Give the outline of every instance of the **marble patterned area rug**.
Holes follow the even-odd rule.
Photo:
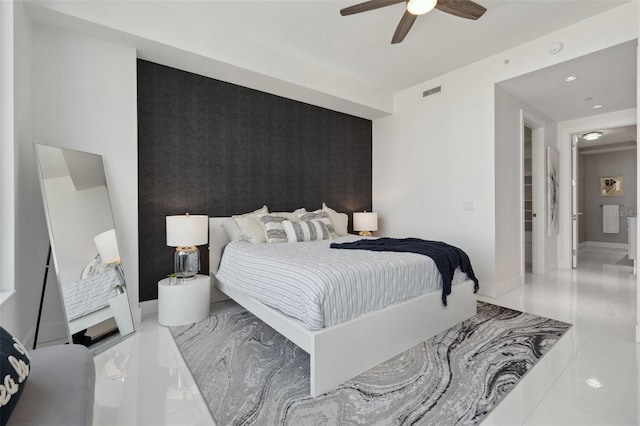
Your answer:
[[[169,328],[215,420],[218,425],[375,425],[407,425],[411,424],[438,425],[478,424],[561,337],[570,328],[570,324],[485,303],[479,302],[476,316],[428,340],[345,383],[329,393],[311,399],[309,392],[309,355],[234,302],[217,304],[212,317],[194,325]]]

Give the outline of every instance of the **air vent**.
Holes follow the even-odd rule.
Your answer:
[[[438,86],[431,89],[425,91],[424,90],[422,94],[423,98],[424,98],[435,95],[441,93],[442,89],[442,86]]]

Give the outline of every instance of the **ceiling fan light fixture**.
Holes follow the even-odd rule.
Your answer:
[[[408,0],[407,5],[407,11],[413,15],[421,15],[427,13],[433,9],[434,9],[437,3],[437,0]]]
[[[598,132],[594,131],[595,132],[589,132],[583,135],[583,138],[586,140],[591,141],[599,139],[602,135],[602,132]]]

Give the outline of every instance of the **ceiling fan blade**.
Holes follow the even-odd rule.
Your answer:
[[[380,8],[399,3],[406,1],[404,0],[371,0],[345,8],[339,11],[342,16],[344,16],[364,12]]]
[[[413,25],[417,17],[417,16],[412,14],[407,11],[406,10],[399,23],[393,36],[391,44],[396,44],[402,42]]]
[[[479,19],[486,12],[486,8],[470,0],[438,0],[436,7],[440,11],[454,15],[463,18],[475,20]]]

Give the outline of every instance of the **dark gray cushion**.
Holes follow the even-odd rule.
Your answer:
[[[26,381],[29,374],[29,366],[30,362],[26,349],[23,344],[14,337],[4,328],[0,326],[0,424],[4,426],[7,422],[16,406],[23,391],[26,386]]]
[[[34,350],[28,352],[31,359],[31,369],[28,381],[17,405],[9,420],[8,425],[30,425],[69,426],[92,425],[95,387],[95,366],[92,356],[86,347],[79,345],[57,345]]]

